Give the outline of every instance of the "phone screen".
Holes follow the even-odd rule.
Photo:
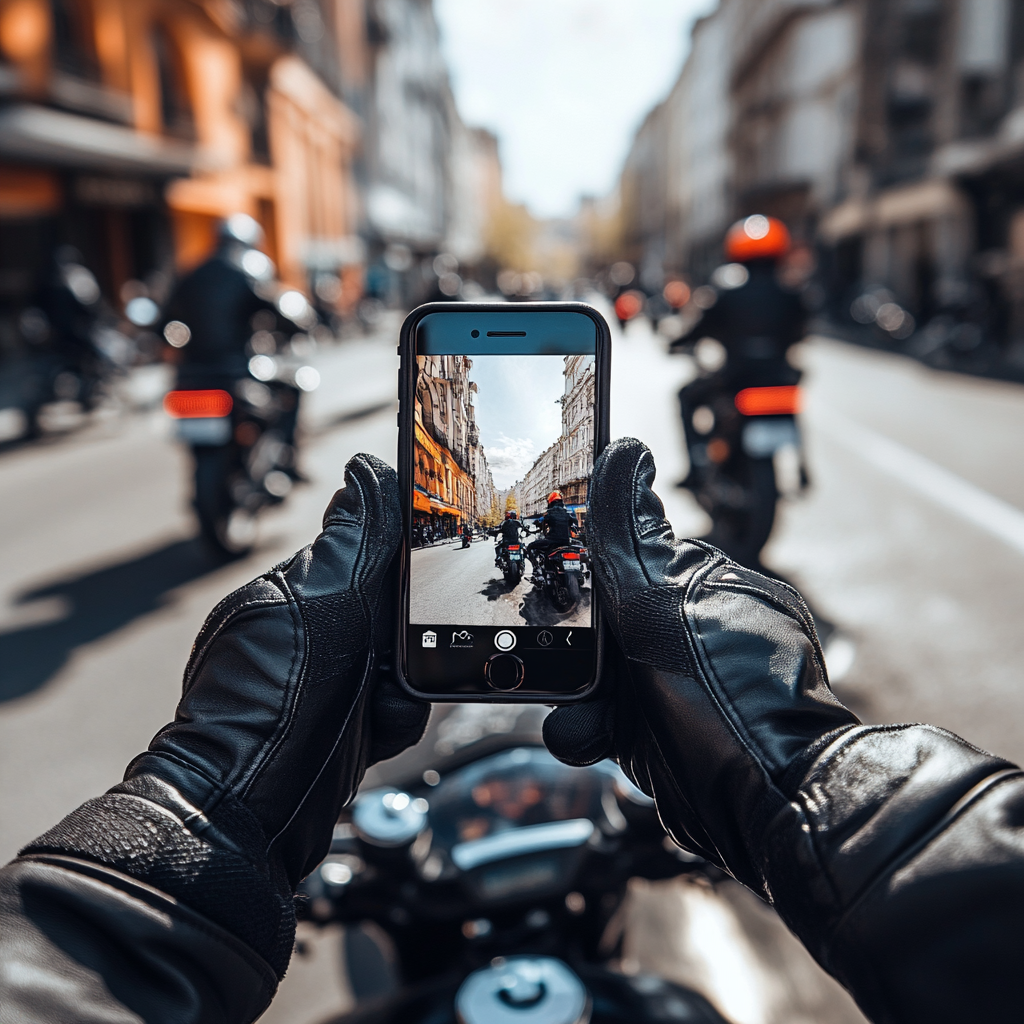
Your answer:
[[[574,695],[592,681],[595,662],[595,610],[591,558],[586,535],[587,501],[597,439],[598,375],[597,330],[592,320],[577,313],[547,314],[547,325],[519,314],[519,331],[489,329],[488,317],[467,313],[429,315],[416,332],[411,463],[412,500],[407,573],[406,677],[421,693]]]

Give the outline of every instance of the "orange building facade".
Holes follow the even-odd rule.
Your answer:
[[[429,526],[447,536],[454,536],[455,530],[464,523],[472,523],[475,517],[475,485],[468,473],[459,466],[451,452],[432,438],[425,430],[418,415],[415,424],[413,517],[421,528]]]
[[[57,245],[74,244],[98,279],[108,303],[116,309],[146,288],[159,301],[174,275],[200,262],[212,249],[218,220],[236,211],[253,215],[266,229],[267,249],[284,281],[340,309],[358,298],[361,252],[357,237],[358,200],[352,166],[360,134],[358,119],[298,54],[289,6],[263,0],[0,0],[0,340],[0,359],[13,342],[19,311],[30,304]],[[330,26],[334,4],[324,2],[324,22]]]

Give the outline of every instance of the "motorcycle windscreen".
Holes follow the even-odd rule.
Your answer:
[[[417,331],[412,464],[413,488],[409,546],[405,675],[412,688],[427,694],[494,695],[497,689],[523,698],[531,694],[573,695],[592,682],[596,654],[592,575],[586,540],[586,507],[595,451],[597,338],[594,322],[579,313],[550,314],[551,326],[546,332],[486,330],[485,316],[477,328],[470,314],[448,314],[463,328],[455,338],[427,315]],[[473,540],[466,548],[462,535],[468,525]]]

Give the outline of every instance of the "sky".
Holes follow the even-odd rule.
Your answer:
[[[477,383],[479,390],[474,397],[476,421],[480,430],[480,438],[495,486],[504,490],[523,477],[541,453],[561,435],[561,396],[564,390],[564,356],[509,356],[473,355],[469,379]]]
[[[536,216],[572,216],[581,194],[604,195],[612,190],[634,133],[648,110],[667,94],[678,74],[689,45],[689,29],[695,19],[716,7],[716,0],[433,0],[457,105],[466,124],[488,128],[499,136],[507,197],[514,202],[525,202]]]

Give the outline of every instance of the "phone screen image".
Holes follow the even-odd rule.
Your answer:
[[[597,440],[597,337],[540,346],[547,351],[516,351],[529,345],[508,337],[498,344],[481,330],[478,340],[466,337],[461,344],[420,342],[416,353],[411,445],[412,494],[407,576],[406,676],[421,692],[574,694],[592,679],[595,654],[595,608],[591,557],[586,538],[587,502]]]

